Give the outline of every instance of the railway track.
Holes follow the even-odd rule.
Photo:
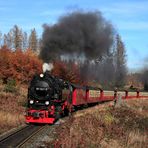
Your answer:
[[[0,148],[19,148],[23,146],[28,140],[39,132],[46,127],[44,126],[29,125],[27,126],[26,126],[23,128],[15,132],[0,140]]]

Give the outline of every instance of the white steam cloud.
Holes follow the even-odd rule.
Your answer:
[[[53,64],[51,63],[47,64],[49,63],[44,63],[42,67],[43,71],[44,74],[46,71],[51,71],[53,68]]]

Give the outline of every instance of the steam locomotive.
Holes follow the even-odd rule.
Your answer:
[[[31,123],[52,123],[56,120],[60,118],[61,115],[66,114],[66,110],[68,112],[67,106],[68,102],[70,99],[70,87],[71,87],[68,82],[63,81],[63,80],[58,78],[51,75],[47,72],[43,73],[45,74],[39,74],[41,75],[36,74],[33,78],[28,89],[28,100],[27,107],[26,122]]]
[[[63,80],[51,75],[48,71],[44,73],[39,75],[39,74],[35,75],[30,83],[30,85],[28,89],[28,100],[26,114],[26,123],[45,123],[52,124],[62,116],[64,116],[70,114],[78,108],[98,103],[103,101],[116,100],[117,96],[117,90],[113,91],[104,91],[101,89],[96,87],[84,86],[79,86]],[[140,98],[139,91],[136,92],[130,96],[128,96],[128,92],[127,91],[120,92],[120,94],[122,93],[122,97],[123,99],[134,98]]]

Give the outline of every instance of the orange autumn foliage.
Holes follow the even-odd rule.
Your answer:
[[[8,79],[13,79],[20,83],[28,82],[32,77],[35,73],[40,73],[42,70],[42,61],[38,59],[38,57],[30,50],[29,49],[25,51],[19,50],[17,50],[13,51],[9,49],[5,46],[0,49],[0,79],[2,79],[4,83],[6,83]]]
[[[52,70],[52,74],[66,81],[68,81],[72,83],[79,84],[81,84],[80,77],[80,75],[78,65],[77,65],[74,63],[68,63],[60,61],[56,61],[55,63],[54,61],[54,69]]]
[[[30,50],[29,49],[25,51],[19,50],[12,51],[5,46],[1,48],[0,49],[0,80],[2,80],[6,84],[9,79],[13,79],[15,80],[19,83],[25,83],[30,81],[32,77],[35,73],[42,73],[42,61]],[[69,81],[76,84],[80,84],[82,83],[80,80],[80,74],[78,65],[74,63],[60,61],[56,61],[55,63],[54,61],[54,67],[51,73],[56,76],[66,81]]]

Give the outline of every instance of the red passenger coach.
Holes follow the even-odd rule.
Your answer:
[[[99,101],[101,98],[101,93],[99,89],[91,88],[87,88],[86,92],[87,98],[87,103],[95,103],[99,102]]]
[[[116,96],[116,92],[114,91],[103,91],[103,95],[101,99],[106,101],[109,100],[107,101],[111,100],[114,100]]]
[[[73,84],[72,100],[72,104],[73,106],[77,106],[96,103],[103,101],[105,101],[114,100],[116,96],[116,93],[113,91],[103,91],[102,89],[94,87],[90,87],[86,86],[87,87],[82,87],[74,85]]]
[[[86,92],[87,94],[87,103],[97,103],[103,101],[110,101],[115,99],[116,95],[117,94],[113,91],[103,91],[103,90],[99,88],[89,87]]]
[[[74,105],[74,106],[87,104],[86,89],[85,87],[77,87],[79,86],[75,87],[77,86],[73,87],[72,98],[72,105]]]

